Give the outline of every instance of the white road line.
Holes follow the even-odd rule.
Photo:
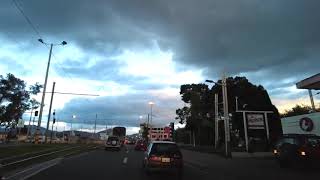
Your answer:
[[[128,158],[126,156],[123,160],[123,164],[127,164]]]

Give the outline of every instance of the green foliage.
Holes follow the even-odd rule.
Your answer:
[[[207,139],[208,143],[213,143],[209,139],[213,137],[214,121],[214,108],[215,110],[214,94],[218,94],[219,113],[223,114],[222,93],[221,80],[214,84],[210,90],[206,84],[191,84],[181,85],[180,90],[181,100],[189,106],[176,110],[176,120],[183,124],[186,123],[186,129],[196,132],[199,142],[203,142]],[[266,111],[273,111],[272,119],[275,121],[270,122],[270,128],[275,129],[278,134],[281,130],[281,125],[279,115],[277,108],[273,105],[267,92],[263,86],[250,83],[246,77],[229,77],[227,80],[227,89],[229,113],[235,114],[231,120],[234,128],[243,128],[242,118],[242,114],[236,113],[236,97],[238,97],[238,104],[239,110]],[[218,128],[222,128],[220,132],[224,131],[222,126]]]
[[[307,114],[311,112],[312,112],[312,110],[311,106],[301,105],[297,105],[291,109],[287,110],[285,110],[285,111],[282,115],[281,113],[281,117],[288,117],[300,115]]]
[[[12,74],[7,74],[6,78],[0,75],[0,126],[4,126],[9,127],[17,125],[18,120],[22,118],[22,116],[25,111],[39,106],[39,103],[34,99],[30,100],[30,95],[39,93],[42,86],[38,84],[38,83],[30,87],[30,91],[26,91],[26,83],[22,80],[16,77]]]

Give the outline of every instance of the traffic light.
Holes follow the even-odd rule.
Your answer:
[[[55,124],[56,119],[54,117],[53,120],[53,124]]]
[[[38,111],[35,111],[35,116],[38,116]]]

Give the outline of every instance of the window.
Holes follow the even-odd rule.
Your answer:
[[[164,138],[167,138],[167,135],[164,135]]]
[[[168,154],[177,154],[181,155],[181,153],[177,145],[176,144],[164,143],[156,143],[154,144],[153,145],[153,146],[151,150],[151,154],[159,155]]]
[[[154,135],[152,135],[152,138],[156,138],[156,136]]]

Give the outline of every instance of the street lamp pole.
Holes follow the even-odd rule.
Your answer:
[[[37,128],[35,142],[37,145],[38,143],[40,131],[40,129],[42,118],[43,110],[45,97],[47,84],[49,70],[50,66],[52,51],[53,46],[56,45],[64,45],[68,44],[64,41],[63,40],[61,44],[52,44],[51,42],[50,47],[49,56],[47,66],[45,80],[43,88],[43,90],[41,102],[39,115]],[[46,45],[49,45],[42,40],[42,39],[38,39],[38,41]]]
[[[231,150],[230,135],[229,118],[228,105],[227,88],[226,76],[223,76],[222,83],[218,83],[211,80],[206,80],[206,82],[210,83],[214,83],[218,85],[222,86],[222,91],[223,103],[224,115],[224,119],[225,137],[225,155],[227,158],[231,157]]]
[[[150,108],[150,122],[152,125],[152,119],[153,113],[152,115],[153,111],[152,113],[153,110],[153,107],[154,103],[153,102],[149,102]]]

